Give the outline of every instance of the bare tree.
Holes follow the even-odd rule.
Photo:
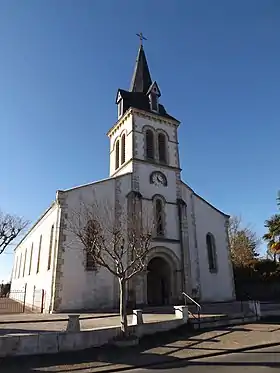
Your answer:
[[[0,210],[0,254],[2,254],[9,244],[11,244],[24,230],[28,225],[28,222],[21,218],[17,216],[3,213]]]
[[[128,333],[127,314],[127,284],[130,279],[144,270],[147,263],[147,259],[150,249],[150,245],[154,229],[154,221],[153,214],[148,211],[144,212],[141,198],[135,193],[128,199],[127,203],[118,203],[114,207],[107,201],[98,201],[94,198],[95,202],[89,205],[81,201],[78,209],[71,212],[68,216],[67,226],[73,237],[76,240],[81,244],[86,254],[91,256],[93,261],[97,267],[102,267],[109,271],[112,275],[118,278],[120,295],[119,304],[121,324],[121,331],[123,336],[127,337]]]
[[[234,265],[239,266],[243,266],[247,264],[251,260],[259,256],[257,250],[260,244],[261,240],[253,230],[248,226],[243,226],[241,218],[236,216],[230,217],[228,230],[229,236],[229,241],[232,260]]]

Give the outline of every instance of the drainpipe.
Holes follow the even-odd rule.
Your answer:
[[[185,205],[184,201],[180,199],[177,199],[177,209],[179,225],[179,238],[180,242],[181,262],[181,272],[180,270],[181,276],[181,282],[182,292],[185,292],[186,288],[185,283],[185,263],[184,248],[183,241],[182,222],[182,206]]]

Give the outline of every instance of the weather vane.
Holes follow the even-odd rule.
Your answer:
[[[143,36],[143,33],[142,32],[135,34],[139,37],[140,41],[140,45],[142,46],[143,44],[143,40],[147,40],[147,38]]]

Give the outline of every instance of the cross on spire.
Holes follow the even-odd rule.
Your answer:
[[[140,45],[142,46],[143,44],[143,40],[147,40],[146,36],[145,38],[142,32],[135,34],[139,37],[140,41]]]

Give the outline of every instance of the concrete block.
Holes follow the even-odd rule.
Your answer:
[[[138,309],[139,310],[133,310],[132,325],[139,325],[143,324],[143,314],[142,310]]]
[[[83,346],[84,339],[85,340],[86,340],[85,336],[86,332],[72,332],[70,333],[64,332],[58,334],[58,350],[61,351],[75,351],[81,349],[89,347],[87,346]]]
[[[79,319],[80,315],[68,315],[68,321],[66,331],[69,332],[75,332],[75,333],[80,331],[80,323]]]
[[[188,320],[188,306],[184,305],[180,305],[182,306],[174,306],[175,316],[178,319],[184,319],[182,320],[186,323]]]
[[[42,354],[55,353],[59,351],[58,340],[58,335],[61,333],[55,332],[50,332],[48,333],[39,333],[38,336],[38,354]]]
[[[24,335],[20,335],[19,340],[20,338],[19,344],[19,348],[16,354],[19,355],[28,355],[37,354],[38,352],[38,334],[22,334]]]
[[[96,330],[93,331],[92,340],[92,346],[101,346],[107,343],[111,340],[116,337],[120,334],[120,327],[110,327],[112,328],[108,328]]]
[[[20,343],[20,336],[18,335],[6,335],[0,337],[0,357],[12,356],[17,355],[19,349]]]

